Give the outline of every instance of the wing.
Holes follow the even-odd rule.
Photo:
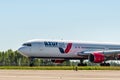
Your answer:
[[[87,55],[88,60],[95,63],[102,63],[103,61],[112,60],[120,59],[120,50],[105,50],[101,51],[87,51],[79,52],[76,54],[82,58],[86,57]]]
[[[120,50],[104,50],[100,51],[102,50],[94,51],[90,51],[88,50],[86,51],[79,52],[77,53],[79,56],[83,55],[87,55],[96,53],[100,53],[106,55],[104,56],[111,55],[115,55],[120,54]]]

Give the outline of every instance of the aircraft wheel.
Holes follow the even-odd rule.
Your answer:
[[[79,63],[78,66],[87,66],[87,64],[83,64]]]
[[[34,62],[33,64],[34,58],[29,58],[29,65],[30,67],[34,66]]]
[[[101,63],[100,66],[110,66],[110,64],[108,63]]]
[[[106,63],[106,66],[110,66],[110,64],[108,63]]]
[[[29,64],[30,68],[31,67],[35,65],[32,63]]]

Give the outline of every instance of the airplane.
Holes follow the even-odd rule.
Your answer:
[[[80,64],[79,62],[78,66],[86,66],[88,65],[82,62],[86,59],[88,59],[90,62],[95,63],[100,63],[100,66],[110,66],[110,64],[108,63],[106,63],[106,61],[111,60],[119,60],[120,58],[120,44],[115,43],[95,42],[87,42],[81,41],[65,40],[51,40],[37,39],[33,39],[35,40],[30,40],[22,44],[22,45],[18,50],[19,53],[29,58],[30,60],[30,66],[33,66],[33,62],[34,58],[46,58],[51,60],[52,62],[57,63],[62,63],[67,60],[80,60]]]

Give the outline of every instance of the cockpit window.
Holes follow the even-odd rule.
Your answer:
[[[31,46],[31,43],[26,43],[24,44],[22,45],[24,46]]]

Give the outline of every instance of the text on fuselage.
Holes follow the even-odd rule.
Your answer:
[[[44,42],[45,46],[48,47],[58,47],[58,43],[56,42]]]
[[[45,47],[60,47],[64,48],[65,47],[64,43],[52,42],[51,42],[47,41],[49,42],[45,41],[44,43]]]

